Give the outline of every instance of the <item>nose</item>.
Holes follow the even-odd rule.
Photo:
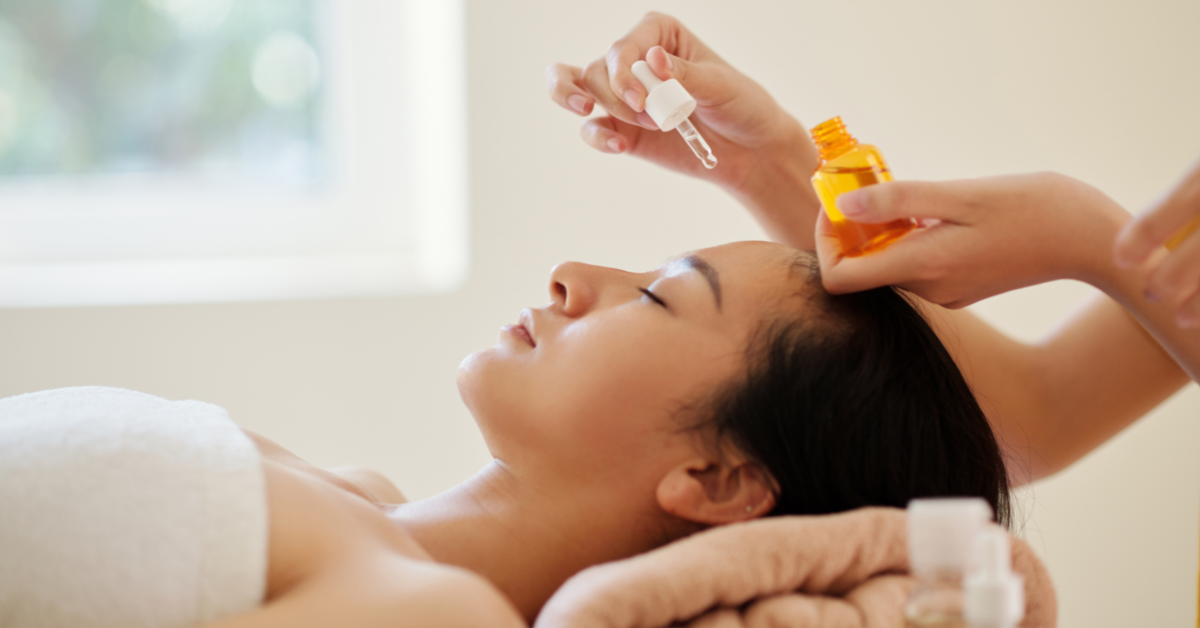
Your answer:
[[[549,290],[555,307],[565,315],[573,317],[582,316],[596,307],[600,294],[601,285],[604,280],[604,271],[612,270],[577,262],[564,262],[554,267],[550,274]]]

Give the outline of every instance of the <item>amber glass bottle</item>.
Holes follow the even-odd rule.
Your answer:
[[[842,245],[844,255],[851,257],[859,256],[882,248],[915,228],[915,220],[901,219],[882,224],[866,224],[849,221],[838,211],[835,200],[842,194],[862,187],[892,180],[891,173],[881,153],[876,147],[860,143],[848,133],[840,117],[836,117],[813,128],[810,133],[820,153],[821,163],[812,177],[812,183]]]

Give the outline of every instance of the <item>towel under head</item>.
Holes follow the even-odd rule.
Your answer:
[[[173,402],[149,395],[112,388],[90,387],[53,390],[0,399],[0,624],[13,628],[71,626],[80,628],[123,627],[184,628],[253,609],[261,604],[265,587],[268,536],[265,488],[260,457],[255,446],[220,407],[194,401]]]

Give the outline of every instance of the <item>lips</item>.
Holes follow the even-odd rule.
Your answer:
[[[536,347],[536,344],[526,328],[520,325],[508,325],[504,328],[518,338],[528,344],[532,347]]]
[[[533,313],[529,308],[522,311],[516,324],[506,324],[501,327],[502,332],[512,336],[533,348],[537,348],[536,332],[533,319]]]
[[[514,333],[528,342],[532,347],[536,347],[537,343],[534,334],[534,327],[531,310],[526,307],[520,314],[516,328],[514,329]]]

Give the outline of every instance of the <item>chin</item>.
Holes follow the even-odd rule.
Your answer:
[[[474,352],[463,359],[458,368],[456,382],[460,397],[477,425],[491,454],[499,459],[502,450],[511,450],[503,446],[505,442],[528,440],[536,436],[530,431],[536,426],[525,424],[535,413],[531,412],[531,391],[523,372],[510,361],[506,359],[503,351],[494,347]]]
[[[487,349],[473,352],[464,358],[459,364],[456,375],[456,383],[460,397],[471,413],[475,414],[475,406],[479,396],[480,388],[480,380],[485,379],[483,374],[487,371],[488,363]]]

